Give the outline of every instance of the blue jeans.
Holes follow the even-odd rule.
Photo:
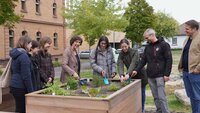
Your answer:
[[[144,112],[144,109],[146,97],[146,85],[142,87],[141,86],[142,99],[142,112]]]
[[[200,113],[200,74],[194,74],[186,72],[183,72],[183,79],[184,83],[187,96],[190,98],[192,109],[192,113]]]

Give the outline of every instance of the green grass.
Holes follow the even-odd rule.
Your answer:
[[[90,69],[91,70],[86,70],[80,73],[81,78],[92,78],[93,74],[92,70]]]
[[[175,96],[173,95],[175,94],[171,94],[167,96],[167,97],[169,108],[170,111],[181,112],[187,113],[191,113],[191,107],[190,106],[186,106],[184,105],[178,101],[177,100]],[[153,97],[151,96],[147,96],[146,99],[146,104],[145,102],[146,105],[155,106],[154,104]]]
[[[174,65],[178,65],[181,55],[182,50],[172,50],[173,64]]]
[[[62,64],[58,61],[54,61],[52,62],[54,67],[60,67],[61,65]]]

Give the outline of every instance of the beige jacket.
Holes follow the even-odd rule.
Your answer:
[[[62,63],[62,68],[60,80],[63,84],[64,83],[66,82],[66,76],[71,76],[76,72],[78,75],[78,63],[76,57],[73,52],[72,48],[70,47],[71,48],[66,48],[63,54]]]
[[[194,34],[193,33],[192,40],[189,51],[189,56],[188,65],[189,63],[188,67],[189,66],[188,68],[190,73],[194,71],[194,69],[197,69],[199,72],[200,74],[200,33],[199,31],[197,32]],[[182,64],[183,50],[182,51],[181,57],[178,67],[179,71],[182,71]],[[189,38],[187,38],[184,43],[183,49],[184,48]]]

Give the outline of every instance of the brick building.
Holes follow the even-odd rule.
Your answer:
[[[33,39],[38,40],[44,36],[50,36],[53,42],[52,45],[50,49],[50,53],[55,57],[62,55],[63,52],[66,44],[66,35],[65,37],[66,31],[64,25],[64,19],[61,15],[62,11],[62,9],[64,6],[64,0],[18,0],[17,6],[14,11],[18,14],[22,14],[24,16],[20,23],[16,24],[14,29],[10,29],[1,26],[0,29],[0,58],[1,61],[5,60],[9,58],[9,50],[15,47],[16,44],[20,36],[24,35],[28,35],[29,36]]]

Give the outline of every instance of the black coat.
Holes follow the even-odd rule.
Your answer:
[[[169,76],[171,72],[172,66],[172,56],[171,52],[170,45],[163,40],[164,39],[159,39],[158,41],[152,44],[151,42],[149,45],[146,45],[143,56],[139,64],[136,68],[136,71],[140,70],[145,65],[147,64],[147,76],[151,78],[161,77],[165,76]]]
[[[29,57],[32,63],[32,67],[33,67],[31,71],[32,84],[33,84],[34,91],[36,91],[42,89],[41,83],[42,85],[41,80],[40,73],[38,65],[39,64],[37,56],[33,56],[29,55]]]

